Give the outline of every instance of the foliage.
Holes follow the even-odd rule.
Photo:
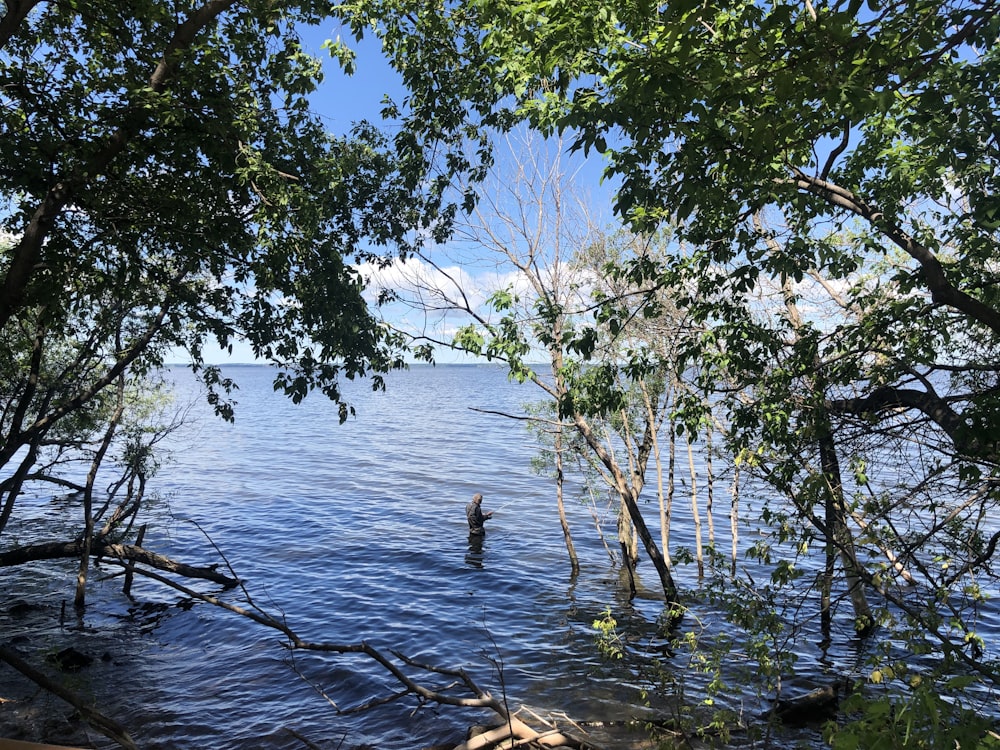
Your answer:
[[[205,361],[205,353],[246,341],[257,359],[276,365],[275,386],[297,402],[314,388],[340,403],[342,420],[351,412],[340,396],[340,379],[371,374],[377,388],[384,372],[403,366],[402,341],[377,324],[365,300],[363,281],[352,263],[406,250],[424,230],[444,231],[448,224],[438,190],[429,181],[430,162],[419,153],[395,154],[393,143],[368,123],[334,136],[310,109],[310,97],[323,77],[321,62],[306,52],[299,33],[322,18],[327,6],[314,2],[237,4],[230,0],[178,3],[143,0],[125,3],[97,1],[86,5],[21,2],[7,7],[0,26],[0,169],[4,186],[0,223],[5,239],[0,257],[0,363],[3,430],[0,457],[5,521],[42,445],[72,442],[101,427],[108,390],[126,372],[139,379],[171,357],[188,358],[209,388],[209,399],[221,415],[231,420],[233,383]]]
[[[1000,305],[998,279],[1000,145],[997,140],[1000,9],[995,1],[914,0],[886,7],[858,2],[668,3],[543,0],[454,0],[429,6],[407,0],[351,0],[343,8],[357,31],[372,29],[383,39],[413,98],[428,108],[436,96],[449,111],[501,129],[521,119],[542,131],[569,134],[575,148],[605,155],[608,175],[618,180],[617,210],[639,230],[673,227],[672,256],[660,260],[642,256],[609,263],[605,277],[651,293],[643,307],[654,320],[661,312],[652,292],[664,289],[693,325],[679,342],[682,365],[715,400],[716,414],[746,474],[780,492],[762,512],[778,544],[796,552],[822,541],[829,560],[881,601],[865,628],[877,622],[909,647],[944,654],[996,684],[995,652],[975,634],[983,589],[997,589],[991,562],[1000,533],[989,521],[996,511]],[[608,324],[570,330],[560,343],[587,360],[623,320],[615,299],[599,299],[598,318]],[[619,390],[593,387],[587,409],[613,408]],[[771,561],[783,583],[795,585],[788,557]],[[642,352],[622,357],[623,372],[641,372]],[[611,382],[599,367],[588,373],[594,386]],[[422,133],[426,111],[407,125]]]
[[[384,136],[365,124],[344,136],[330,136],[308,103],[322,75],[319,62],[304,52],[297,27],[319,21],[323,5],[307,2],[271,7],[220,2],[203,5],[90,3],[86,13],[44,5],[20,21],[3,41],[4,137],[0,160],[7,187],[3,225],[14,239],[4,258],[3,322],[35,310],[38,324],[55,329],[77,311],[98,310],[104,296],[113,296],[121,311],[133,309],[135,335],[147,328],[156,312],[164,313],[150,356],[161,359],[165,346],[186,346],[197,364],[210,341],[229,349],[238,336],[248,339],[255,354],[284,368],[279,384],[296,399],[315,385],[337,398],[336,377],[398,365],[361,298],[361,280],[345,259],[371,256],[377,244],[403,241],[407,232],[420,226],[422,201],[409,199],[422,164],[406,164],[390,156]]]
[[[597,633],[596,637],[599,650],[607,659],[620,660],[624,655],[624,647],[622,638],[618,630],[618,624],[609,607],[604,612],[600,618],[593,621],[593,628]]]
[[[968,705],[960,687],[968,687],[973,681],[954,677],[947,680],[937,680],[932,676],[915,670],[908,675],[904,672],[898,676],[910,683],[911,692],[902,698],[887,688],[875,697],[864,699],[857,693],[846,700],[843,707],[848,720],[838,724],[830,722],[824,732],[827,741],[834,750],[855,750],[862,747],[883,750],[898,748],[933,748],[956,747],[984,750],[1000,747],[1000,739],[993,728],[995,724],[979,706]]]

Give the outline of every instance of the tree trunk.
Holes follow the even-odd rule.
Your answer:
[[[830,548],[838,549],[855,615],[855,629],[859,636],[867,636],[874,628],[874,619],[867,601],[857,560],[852,535],[847,523],[847,516],[840,471],[833,434],[827,429],[820,436],[821,467],[826,481],[826,517],[828,557],[828,567],[831,554]]]
[[[633,524],[628,513],[627,508],[621,508],[625,518],[624,524],[627,531],[627,535],[629,547],[629,556],[633,570],[637,568],[639,559],[639,539]]]
[[[13,475],[5,485],[6,496],[3,501],[3,506],[0,510],[0,535],[4,530],[12,515],[14,505],[20,493],[21,486],[33,467],[38,455],[38,445],[32,442]]]
[[[571,566],[571,570],[574,575],[578,574],[580,569],[579,562],[575,549],[565,511],[564,500],[564,477],[562,448],[563,434],[561,425],[555,433],[555,454],[557,485],[557,502],[559,518]]]
[[[825,652],[832,640],[832,588],[835,575],[836,551],[830,530],[836,525],[833,516],[833,503],[828,501],[825,505],[825,518],[826,534],[824,567],[822,576],[821,593],[821,646]]]
[[[636,502],[636,498],[626,477],[618,465],[594,433],[586,419],[577,413],[574,417],[574,424],[578,431],[614,478],[615,487],[644,546],[646,551],[658,574],[667,604],[673,611],[671,618],[675,621],[680,620],[680,606],[678,601],[677,590],[671,574],[660,551],[652,537]]]
[[[74,605],[77,610],[81,610],[85,607],[87,574],[89,567],[94,528],[93,505],[93,491],[98,472],[114,437],[125,409],[125,377],[120,375],[117,384],[117,401],[115,410],[110,419],[101,443],[92,461],[87,477],[83,495],[84,525],[84,533],[81,544],[80,561],[77,578],[77,584],[74,599]],[[117,344],[120,351],[121,345],[120,339]]]
[[[125,575],[122,592],[127,598],[132,599],[131,588],[133,583],[135,566],[134,562],[131,561],[126,564],[125,571]],[[147,526],[143,524],[138,531],[135,542],[136,546],[141,547],[143,543]]]
[[[712,428],[711,423],[707,423],[705,431],[706,442],[705,457],[706,479],[706,517],[708,528],[708,545],[710,550],[714,550],[715,546],[714,521],[713,516],[714,486],[714,481],[712,459]]]
[[[619,507],[617,517],[617,526],[619,546],[621,554],[622,570],[627,576],[630,594],[630,598],[634,598],[637,592],[635,581],[635,573],[638,563],[634,542],[635,542],[632,524],[629,518],[629,512],[622,497]]]
[[[670,514],[664,492],[662,455],[658,435],[658,429],[653,429],[649,433],[655,465],[657,479],[656,484],[660,524],[660,536],[664,561],[668,568],[671,564],[669,553],[669,538]],[[651,402],[647,391],[643,388],[643,393],[647,411],[647,423],[653,425],[656,421]]]
[[[645,549],[658,574],[668,606],[675,607],[679,606],[676,585],[662,555],[646,525],[632,492],[627,488],[622,488],[621,493],[622,500],[626,507],[639,537],[642,541]]]
[[[732,544],[731,549],[731,575],[735,577],[737,569],[739,532],[738,530],[739,508],[739,478],[740,474],[739,463],[734,468],[732,485],[731,486],[731,501],[730,520]]]
[[[699,579],[704,576],[704,562],[702,538],[702,529],[700,513],[698,506],[697,487],[697,476],[694,461],[692,441],[688,435],[687,448],[691,487],[691,497],[692,511],[695,534],[695,553]]]
[[[676,485],[676,432],[675,425],[671,424],[668,452],[668,469],[666,503],[666,514],[668,521],[672,516],[672,507]],[[670,524],[668,523],[663,536],[663,553],[668,566],[670,565],[669,546]]]
[[[818,405],[812,415],[820,454],[821,469],[826,485],[824,531],[826,539],[826,556],[822,588],[821,627],[826,639],[831,630],[831,598],[835,559],[839,550],[846,581],[855,613],[855,630],[862,637],[870,633],[875,624],[863,587],[851,532],[847,524],[847,512],[833,431],[826,408]],[[790,281],[787,277],[782,288],[789,321],[797,332],[803,329],[803,322]],[[823,363],[817,359],[814,363],[815,373],[810,382],[814,397],[820,405],[826,403],[826,385],[822,377]],[[777,249],[777,242],[764,232],[758,215],[754,217],[755,226],[771,247]]]
[[[657,490],[660,521],[661,539],[662,550],[665,563],[669,569],[671,562],[669,555],[669,535],[671,520],[670,510],[667,498],[664,491],[662,461],[659,449],[659,444],[657,443],[655,449],[655,454],[657,478]]]

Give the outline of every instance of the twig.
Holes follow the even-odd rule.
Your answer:
[[[340,710],[339,713],[346,714],[362,713],[375,707],[391,703],[401,699],[411,694],[411,691],[405,689],[391,695],[380,698],[374,698],[362,704]]]

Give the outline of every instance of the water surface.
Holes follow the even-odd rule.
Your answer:
[[[542,711],[563,711],[578,720],[614,720],[670,710],[668,697],[641,695],[648,682],[634,674],[633,665],[603,658],[591,623],[609,608],[639,649],[660,649],[655,623],[662,608],[648,561],[639,568],[651,588],[631,602],[594,528],[591,510],[574,495],[566,504],[583,570],[572,577],[556,512],[554,481],[530,468],[539,449],[522,421],[487,412],[520,415],[541,391],[508,382],[502,368],[487,366],[416,367],[388,378],[388,392],[372,392],[366,383],[347,384],[358,415],[341,426],[335,406],[314,394],[298,407],[272,390],[270,369],[250,366],[226,369],[240,385],[235,425],[219,421],[200,400],[184,428],[170,439],[173,458],[152,481],[161,499],[144,545],[195,565],[219,562],[216,545],[258,604],[310,640],[343,643],[369,642],[434,665],[465,668],[483,685]],[[77,679],[106,713],[128,726],[143,748],[299,748],[290,728],[322,746],[412,748],[457,740],[468,725],[488,717],[480,711],[423,706],[407,698],[356,715],[344,710],[392,694],[400,687],[382,669],[364,657],[298,654],[293,663],[276,633],[208,605],[177,606],[179,595],[153,582],[139,579],[133,589],[140,609],[119,594],[120,578],[93,584],[90,606],[82,620],[59,623],[55,602],[72,598],[72,564],[45,564],[5,574],[13,591],[16,576],[35,576],[28,615],[5,615],[1,626],[23,638],[74,638],[93,653],[106,655]],[[463,508],[476,491],[485,495],[484,510],[499,508],[481,550],[470,548]],[[73,517],[71,502],[38,497],[20,531],[44,517]],[[691,545],[692,527],[680,498],[670,544]],[[196,398],[197,386],[185,369],[173,370],[181,403]],[[722,618],[703,600],[698,614],[706,630],[724,630]],[[718,545],[728,550],[728,519],[717,518]],[[692,565],[676,571],[681,585],[696,586]],[[701,678],[692,673],[683,678],[696,701]],[[614,518],[606,518],[605,534],[614,542]],[[802,663],[816,674],[827,665]],[[91,732],[97,745],[111,745]]]

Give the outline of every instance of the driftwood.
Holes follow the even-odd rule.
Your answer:
[[[778,698],[770,709],[763,713],[762,718],[769,720],[773,719],[789,726],[802,726],[824,722],[835,717],[838,711],[841,693],[850,686],[842,681],[815,689],[803,695],[791,698]]]
[[[510,711],[506,701],[497,698],[477,684],[465,670],[458,668],[445,668],[418,662],[396,651],[391,652],[391,656],[365,643],[345,645],[302,641],[293,635],[293,640],[286,645],[292,650],[364,654],[384,667],[403,687],[403,693],[393,695],[394,699],[410,693],[423,702],[492,710],[500,720],[500,725],[468,739],[452,750],[489,750],[501,745],[508,747],[563,747],[581,750],[600,750],[594,746],[579,740],[560,730],[552,723],[543,722],[543,728],[535,729],[517,716],[520,710]],[[403,665],[422,672],[455,678],[449,687],[464,686],[472,697],[457,696],[442,690],[435,690],[426,687],[403,671]],[[291,631],[281,628],[287,634]]]
[[[66,688],[26,662],[14,651],[0,644],[0,662],[4,662],[42,688],[70,704],[95,729],[129,750],[139,750],[125,728],[113,720],[97,711]]]
[[[517,744],[541,747],[565,747],[578,748],[589,747],[582,744],[555,728],[551,728],[541,731],[534,729],[512,715],[506,724],[473,736],[463,744],[457,746],[452,750],[488,750],[506,742],[508,747],[511,740]]]
[[[537,748],[563,747],[581,750],[600,750],[594,746],[558,729],[553,722],[540,721],[544,726],[536,729],[517,716],[518,711],[511,711],[505,701],[497,698],[476,683],[465,670],[458,668],[445,668],[418,662],[396,651],[387,653],[365,642],[351,643],[314,642],[302,639],[283,617],[275,617],[258,606],[244,586],[233,576],[245,596],[246,604],[235,604],[189,588],[173,580],[147,569],[136,569],[134,573],[160,581],[194,599],[223,608],[281,633],[285,638],[283,645],[292,652],[314,652],[364,655],[377,663],[391,675],[403,689],[386,700],[393,700],[412,694],[419,702],[489,710],[495,714],[501,726],[456,746],[453,750],[489,750],[499,746]],[[453,681],[444,689],[431,689],[410,675],[407,670],[423,674],[449,677]],[[465,695],[456,695],[448,690],[461,687]],[[337,710],[346,713],[355,709],[341,709],[333,704]],[[386,701],[371,701],[367,706]]]
[[[312,642],[301,638],[283,616],[275,616],[258,606],[227,562],[226,567],[231,575],[224,575],[214,567],[202,568],[185,565],[135,545],[94,544],[93,555],[104,559],[106,563],[159,582],[180,592],[189,598],[219,607],[280,633],[283,637],[281,644],[292,653],[313,652],[362,655],[376,662],[398,683],[401,689],[383,700],[372,700],[362,707],[342,709],[329,701],[338,712],[345,713],[412,695],[420,705],[433,704],[486,710],[494,714],[493,727],[448,750],[492,750],[496,748],[571,748],[575,750],[600,750],[599,745],[592,742],[581,725],[566,718],[544,718],[524,707],[510,708],[505,697],[498,698],[482,687],[462,668],[444,668],[418,662],[396,651],[385,652],[363,641],[359,643]],[[0,554],[0,568],[33,560],[77,557],[82,549],[79,541],[34,545]],[[50,692],[79,708],[81,702],[74,695],[26,663],[14,652],[0,647],[0,658]],[[212,581],[227,587],[240,587],[244,602],[236,603],[194,589],[159,571]],[[126,748],[136,747],[125,730],[112,720],[92,710],[81,711],[81,715],[93,726]],[[431,688],[425,683],[428,676],[450,677],[447,687]]]
[[[228,589],[240,585],[238,580],[219,571],[217,565],[202,567],[182,563],[134,544],[111,543],[99,536],[94,536],[88,554],[96,560],[123,566],[126,574],[145,573],[169,583],[169,579],[136,566],[141,565],[188,578],[204,580],[220,585]],[[136,745],[124,727],[91,707],[70,690],[27,662],[15,651],[0,644],[0,663],[5,663],[45,690],[71,705],[88,724],[125,748],[134,749]],[[40,560],[79,559],[84,552],[85,545],[83,538],[71,541],[57,541],[21,546],[0,553],[0,568],[11,567]],[[84,667],[91,661],[89,657],[69,648],[51,656],[50,661],[62,671],[75,671]],[[184,591],[189,591],[188,587],[179,587]]]
[[[235,577],[231,577],[219,572],[216,565],[204,567],[194,566],[179,562],[136,545],[111,543],[94,540],[91,549],[91,556],[98,560],[104,559],[126,561],[148,565],[153,568],[190,578],[206,580],[231,589],[240,583]],[[0,553],[0,567],[9,567],[40,560],[67,559],[78,559],[84,550],[83,540],[51,542],[22,546]]]

